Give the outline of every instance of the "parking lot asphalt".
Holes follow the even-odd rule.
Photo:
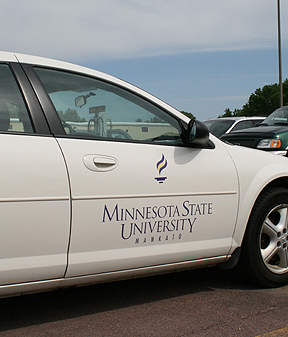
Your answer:
[[[230,271],[224,271],[217,268],[208,268],[177,273],[78,288],[65,289],[51,292],[4,299],[0,299],[0,336],[32,336],[99,336],[103,337],[116,336],[198,336],[219,336],[223,337],[238,336],[264,337],[269,336],[288,336],[288,286],[274,289],[261,289],[249,284],[238,278],[236,274]]]

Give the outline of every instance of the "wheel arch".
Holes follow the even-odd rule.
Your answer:
[[[256,200],[255,199],[255,203],[260,196],[260,195],[267,191],[269,189],[275,188],[278,187],[284,187],[288,188],[288,176],[286,177],[280,177],[276,179],[275,179],[266,185],[259,194]],[[253,206],[254,208],[254,205]]]
[[[263,189],[254,203],[244,235],[237,269],[242,271],[245,278],[262,287],[276,287],[288,284],[287,244],[288,239],[287,234],[287,214],[288,194],[287,179],[275,179]]]
[[[279,177],[271,181],[264,186],[260,191],[254,201],[246,218],[243,225],[239,225],[239,215],[233,236],[232,245],[230,252],[230,259],[220,265],[220,268],[226,269],[230,269],[236,266],[239,260],[241,253],[241,249],[244,238],[247,228],[248,223],[254,208],[257,202],[261,196],[269,190],[280,187],[284,187],[288,189],[288,176]],[[239,208],[239,213],[241,213],[241,208]]]
[[[232,248],[230,253],[234,253],[233,252],[237,247],[241,247],[249,220],[252,212],[257,202],[262,195],[269,190],[279,187],[286,187],[288,190],[288,176],[281,176],[283,177],[278,177],[270,181],[265,185],[259,189],[258,194],[254,195],[254,200],[253,204],[248,198],[248,202],[250,202],[250,207],[247,211],[247,206],[242,206],[244,207],[239,206],[238,217],[236,227],[233,235]],[[249,195],[249,189],[245,196]]]
[[[280,177],[269,182],[260,192],[255,200],[251,209],[247,223],[248,223],[249,220],[251,216],[253,210],[257,202],[261,196],[269,190],[280,187],[284,187],[288,189],[288,176],[286,177]],[[246,223],[245,232],[246,230],[247,225]],[[243,236],[244,238],[244,235]]]

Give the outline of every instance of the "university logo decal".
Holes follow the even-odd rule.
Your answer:
[[[162,171],[166,168],[168,164],[166,159],[163,153],[162,156],[161,160],[157,162],[156,167],[158,171],[159,175],[159,177],[155,177],[155,181],[156,179],[159,183],[163,183],[167,178],[168,177],[161,176]]]

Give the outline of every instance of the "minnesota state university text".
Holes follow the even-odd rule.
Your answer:
[[[120,228],[121,238],[124,240],[134,238],[136,244],[141,243],[150,243],[175,240],[181,240],[183,232],[192,233],[194,226],[197,221],[198,217],[207,216],[211,215],[213,211],[212,203],[207,202],[203,203],[192,203],[186,199],[180,206],[176,205],[169,205],[134,207],[129,208],[121,207],[117,204],[113,207],[109,209],[106,203],[104,206],[102,219],[102,223],[109,222],[113,222],[120,223]]]

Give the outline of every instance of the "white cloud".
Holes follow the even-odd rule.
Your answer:
[[[276,0],[200,0],[57,0],[30,0],[26,1],[10,0],[0,0],[1,10],[1,49],[51,57],[72,61],[107,58],[121,58],[170,54],[201,51],[271,48],[277,46],[277,21]],[[288,29],[288,24],[282,19],[282,34],[283,44],[288,42],[288,36],[284,34]],[[282,1],[281,8],[283,19],[288,15],[288,5]]]

